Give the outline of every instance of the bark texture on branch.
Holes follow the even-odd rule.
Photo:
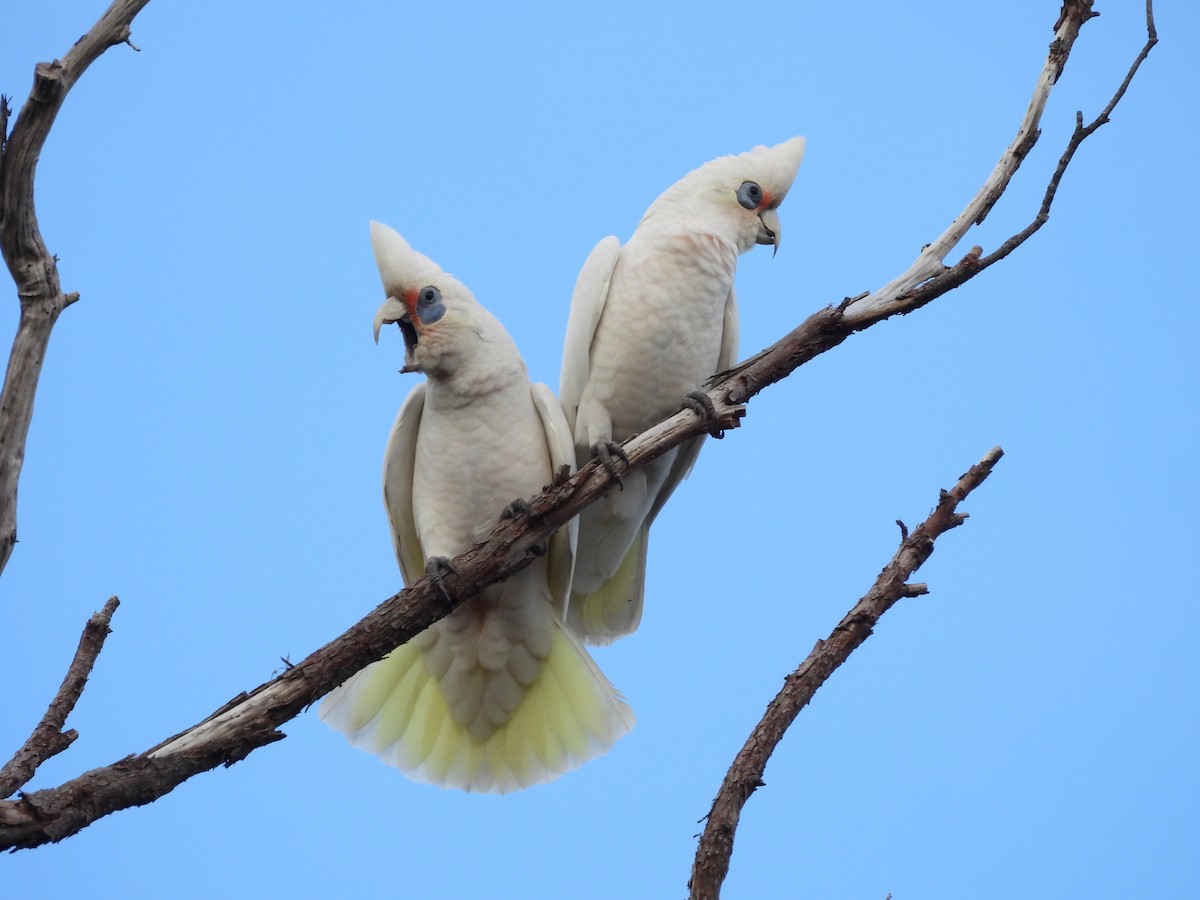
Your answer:
[[[35,169],[41,150],[67,93],[82,74],[108,48],[129,41],[131,21],[150,0],[117,0],[61,60],[36,65],[32,91],[19,113],[10,135],[7,130],[8,108],[6,100],[0,113],[4,138],[0,153],[0,250],[16,286],[20,305],[20,316],[0,398],[0,573],[4,569],[17,540],[16,508],[18,484],[38,380],[52,329],[60,313],[78,298],[78,293],[63,294],[55,260],[43,241],[37,221],[34,200]]]
[[[63,730],[66,720],[78,701],[108,634],[112,616],[119,604],[118,598],[114,596],[109,599],[101,610],[91,616],[83,631],[78,648],[61,685],[43,718],[27,741],[0,770],[0,797],[8,797],[31,780],[37,769],[44,761],[61,752],[71,745],[79,734],[73,730]]]
[[[966,514],[957,512],[958,505],[988,477],[1004,452],[996,446],[965,473],[950,491],[941,491],[937,505],[929,517],[909,533],[902,527],[902,544],[869,590],[838,623],[826,640],[819,641],[807,658],[790,674],[731,765],[708,814],[695,859],[689,888],[691,900],[716,900],[728,870],[741,809],[754,791],[763,784],[762,778],[767,762],[787,729],[829,676],[869,637],[880,618],[901,598],[927,593],[926,585],[910,584],[907,579],[931,556],[937,537],[965,522]]]

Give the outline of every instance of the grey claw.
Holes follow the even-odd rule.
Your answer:
[[[435,556],[429,558],[425,567],[425,573],[447,602],[453,603],[453,599],[449,593],[444,581],[444,575],[449,574],[459,575],[458,571],[448,558]]]
[[[529,504],[524,498],[518,498],[507,505],[501,513],[501,520],[514,519],[520,516],[529,517]],[[530,546],[528,553],[535,557],[545,556],[548,551],[548,541],[542,541]]]
[[[529,512],[529,506],[527,501],[522,498],[517,498],[507,505],[503,510],[500,516],[500,520],[510,519],[514,519],[520,516],[528,516]]]
[[[686,395],[681,402],[681,408],[690,410],[708,422],[715,422],[717,418],[715,407],[707,393],[697,390]],[[724,430],[716,427],[709,430],[709,435],[716,439],[723,439],[725,435]]]
[[[628,467],[629,459],[627,454],[619,443],[609,440],[602,439],[593,444],[591,449],[593,458],[598,459],[603,466],[610,474],[620,490],[623,490],[623,480],[614,458],[622,460]]]

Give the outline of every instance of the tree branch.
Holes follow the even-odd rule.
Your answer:
[[[832,631],[828,639],[818,642],[808,657],[790,674],[730,766],[710,811],[696,854],[689,887],[691,900],[716,900],[728,870],[736,830],[743,806],[756,789],[764,784],[762,778],[767,762],[788,728],[832,673],[869,637],[878,621],[899,599],[928,593],[925,584],[908,584],[908,579],[932,554],[937,537],[965,522],[966,514],[957,512],[957,506],[989,476],[1004,452],[996,446],[965,473],[950,491],[941,491],[937,505],[927,519],[902,538],[900,547],[869,589]]]
[[[196,773],[238,761],[257,748],[284,737],[276,729],[361,668],[390,652],[493,582],[508,576],[531,562],[531,548],[612,487],[612,479],[604,469],[591,462],[571,478],[561,478],[530,501],[529,515],[502,522],[485,541],[453,560],[458,573],[444,578],[454,601],[448,602],[425,578],[386,601],[354,627],[273,680],[229,702],[199,724],[145,752],[86,773],[58,787],[33,792],[13,801],[0,801],[0,849],[31,847],[65,838],[110,812],[153,801]],[[905,274],[874,295],[863,295],[817,312],[787,337],[712,381],[710,391],[721,428],[736,428],[746,401],[811,358],[841,343],[850,335],[895,314],[913,311],[980,273],[981,252],[977,247],[953,267],[913,266],[929,274]],[[708,432],[713,425],[684,410],[625,443],[630,469],[638,467],[688,439]],[[1091,0],[1067,0],[1048,63],[1053,77],[1039,79],[1038,91],[1047,93],[1064,64],[1079,27],[1090,13]],[[1028,146],[1022,152],[1011,151],[1005,175],[984,185],[989,196],[1002,194]],[[980,204],[978,196],[968,207],[973,222],[987,211],[995,198]],[[954,225],[943,239],[946,254],[961,237]],[[37,374],[23,383],[31,406]],[[1046,101],[1035,92],[1033,125]],[[140,8],[144,3],[116,3],[113,8]]]
[[[981,224],[1007,187],[1040,135],[1039,123],[1051,91],[1062,72],[1083,24],[1098,14],[1092,11],[1093,0],[1064,0],[1045,62],[1039,75],[1029,104],[1014,138],[979,191],[941,236],[925,246],[909,269],[877,291],[857,300],[847,315],[851,321],[874,321],[879,314],[907,311],[906,295],[916,287],[945,271],[945,259],[972,227]]]
[[[63,294],[55,260],[46,247],[38,226],[34,201],[34,177],[41,150],[67,93],[82,74],[107,48],[129,41],[131,21],[150,0],[117,0],[61,60],[36,65],[33,89],[18,115],[11,134],[7,133],[8,105],[5,97],[0,117],[4,138],[0,151],[0,251],[15,283],[22,308],[0,398],[0,573],[4,570],[17,540],[16,513],[18,483],[39,375],[52,329],[61,311],[79,298],[77,293]]]
[[[877,291],[846,299],[838,306],[821,309],[781,340],[712,380],[713,390],[735,404],[744,403],[768,385],[777,382],[814,357],[834,347],[853,334],[894,315],[911,313],[958,287],[1015,250],[1046,223],[1061,179],[1082,142],[1106,122],[1157,40],[1151,0],[1145,4],[1148,39],[1130,67],[1120,87],[1096,120],[1084,128],[1077,113],[1077,126],[1047,186],[1042,202],[1032,222],[986,257],[977,245],[953,266],[945,266],[943,260],[974,225],[981,222],[1008,186],[1039,132],[1035,131],[1051,89],[1060,75],[1083,22],[1099,14],[1091,12],[1092,0],[1065,0],[1040,78],[1016,136],[984,185],[938,240],[926,246],[912,267]]]
[[[61,752],[71,745],[78,736],[74,729],[64,732],[63,727],[80,696],[110,629],[109,625],[120,600],[113,595],[99,612],[93,614],[84,628],[77,650],[62,684],[44,716],[30,737],[12,759],[0,769],[0,797],[9,797],[30,780],[42,762]]]

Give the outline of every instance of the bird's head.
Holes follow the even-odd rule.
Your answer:
[[[386,296],[374,318],[374,335],[377,343],[382,325],[397,323],[405,342],[405,364],[401,372],[421,372],[428,375],[452,371],[458,366],[461,357],[473,351],[473,343],[487,334],[494,320],[478,303],[466,287],[421,253],[414,251],[400,234],[385,224],[374,221],[370,223],[371,242]]]
[[[676,216],[682,211],[685,215],[696,216],[734,241],[742,253],[756,244],[769,244],[778,249],[781,231],[777,210],[793,184],[806,146],[805,137],[795,137],[771,147],[759,146],[738,155],[721,157],[695,169],[662,194],[648,210],[644,221],[660,210],[670,208]]]

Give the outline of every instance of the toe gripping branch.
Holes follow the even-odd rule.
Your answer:
[[[502,511],[500,516],[501,520],[515,519],[521,517],[529,515],[530,506],[525,498],[517,498],[508,504]]]
[[[428,560],[425,567],[425,572],[439,592],[447,602],[454,603],[444,581],[444,577],[449,574],[458,575],[458,570],[447,557],[432,556]]]
[[[693,412],[708,424],[712,425],[708,432],[711,437],[718,440],[725,438],[725,429],[716,424],[720,419],[712,400],[705,391],[697,390],[689,393],[681,400],[681,409],[689,410]]]
[[[617,485],[619,489],[623,490],[623,479],[616,462],[619,458],[627,467],[629,463],[629,457],[621,445],[614,441],[602,439],[593,444],[591,449],[593,458],[598,460],[607,471]]]
[[[530,514],[530,506],[527,500],[523,498],[517,498],[508,504],[502,511],[500,516],[501,520],[517,519],[521,517],[528,518]],[[535,557],[545,556],[548,551],[548,539],[534,543],[529,548],[528,553]]]

